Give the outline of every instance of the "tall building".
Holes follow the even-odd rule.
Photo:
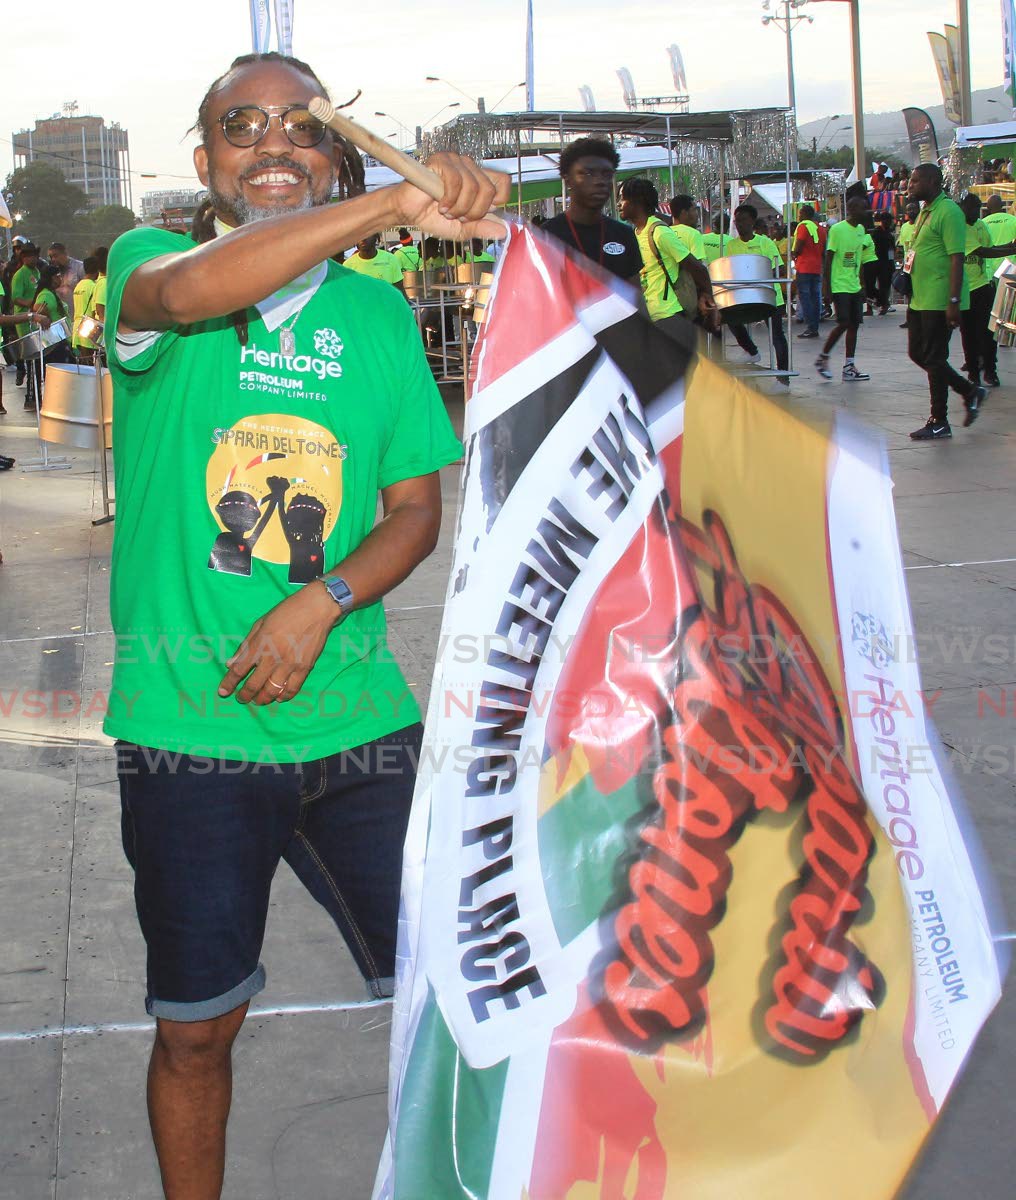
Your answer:
[[[207,194],[206,189],[165,189],[146,192],[141,197],[141,219],[144,224],[157,224],[165,220],[177,224],[188,223]]]
[[[77,116],[77,104],[64,104],[63,113],[36,122],[34,129],[12,133],[16,169],[37,161],[59,168],[68,181],[82,188],[87,194],[91,209],[111,204],[133,208],[128,133],[115,122],[107,125],[101,116]]]

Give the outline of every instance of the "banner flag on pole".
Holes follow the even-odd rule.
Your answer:
[[[1009,96],[1013,114],[1016,115],[1016,0],[1001,0],[1003,33],[1004,77],[1004,87]]]
[[[406,843],[390,1080],[390,1128],[374,1200],[603,1200],[814,1200],[886,1200],[896,1192],[1000,994],[1000,966],[972,854],[962,836],[925,716],[884,451],[874,437],[841,415],[816,430],[695,353],[648,322],[627,288],[525,227],[512,233],[491,289],[466,416],[463,498],[415,800]]]
[[[943,98],[946,118],[957,125],[962,123],[959,95],[959,79],[953,63],[953,54],[948,40],[944,33],[928,32],[927,36],[932,50]]]
[[[939,156],[939,149],[936,132],[931,118],[925,110],[911,107],[902,110],[905,119],[914,166],[923,163],[937,163]]]
[[[250,0],[250,12],[252,39],[252,49],[254,53],[259,54],[267,52],[269,48],[271,28],[271,16],[269,8],[269,0]]]
[[[292,56],[293,14],[294,6],[294,0],[274,0],[277,45],[279,53],[288,56]]]
[[[5,198],[0,191],[0,228],[8,229],[12,228],[13,224]]]

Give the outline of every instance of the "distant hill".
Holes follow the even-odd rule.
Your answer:
[[[864,114],[865,144],[871,148],[879,147],[888,150],[907,151],[909,146],[902,110]],[[842,129],[851,119],[851,114],[847,112],[838,118],[823,118],[802,124],[799,128],[799,141],[802,146],[811,146],[813,138],[818,139],[819,148],[851,146],[853,142],[852,128]],[[972,93],[972,124],[988,124],[1012,119],[1010,99],[1002,87],[992,89],[983,89]],[[913,106],[923,108],[932,120],[943,152],[952,143],[955,126],[946,119],[943,104],[928,106],[915,101]]]

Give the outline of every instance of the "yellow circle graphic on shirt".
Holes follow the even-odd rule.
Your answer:
[[[215,447],[206,470],[207,499],[220,531],[210,549],[208,568],[229,574],[251,576],[253,560],[289,565],[289,582],[303,584],[325,572],[324,544],[334,527],[342,501],[342,464],[347,452],[332,432],[314,422],[285,414],[260,414],[245,417],[229,428],[216,428],[211,435]]]

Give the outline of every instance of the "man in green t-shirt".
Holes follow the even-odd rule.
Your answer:
[[[379,238],[376,233],[358,242],[356,251],[343,261],[346,268],[393,285],[404,295],[405,293],[401,267],[393,254],[378,247]]]
[[[785,267],[782,256],[772,239],[757,231],[758,211],[752,204],[743,203],[734,210],[733,219],[736,236],[727,239],[724,248],[725,256],[748,254],[760,255],[768,260],[774,279],[785,275]],[[783,320],[785,309],[782,286],[774,282],[777,306],[768,322],[778,370],[784,372],[788,369],[789,352]],[[728,327],[741,347],[746,350],[755,366],[760,363],[762,357],[744,325],[731,322]],[[783,376],[779,381],[789,388],[789,377]]]
[[[823,294],[831,297],[836,323],[829,335],[816,361],[817,372],[826,380],[833,379],[828,357],[836,344],[845,333],[845,360],[841,376],[844,382],[868,381],[871,377],[856,366],[855,359],[858,331],[864,316],[864,298],[862,270],[870,237],[864,223],[867,210],[866,201],[853,196],[848,202],[846,219],[835,224],[829,231],[824,262]]]
[[[337,176],[358,192],[359,157],[306,109],[323,87],[306,63],[273,53],[238,58],[200,102],[195,168],[210,197],[195,217],[193,238],[143,226],[118,238],[109,257],[105,340],[113,374],[118,508],[110,587],[116,661],[105,728],[118,744],[125,850],[134,868],[137,909],[148,952],[148,1009],[158,1022],[148,1079],[149,1113],[167,1196],[216,1198],[222,1185],[232,1043],[265,976],[259,960],[273,874],[283,856],[339,927],[374,998],[392,994],[401,855],[421,731],[418,709],[386,644],[382,598],[434,549],[441,521],[440,469],[462,453],[425,360],[410,310],[391,288],[330,261],[343,247],[403,222],[442,237],[503,234],[486,216],[493,202],[507,200],[508,182],[453,154],[430,159],[446,190],[440,203],[405,183],[329,204]]]
[[[984,224],[988,228],[993,247],[1016,242],[1016,215],[1005,210],[1004,202],[999,194],[993,194],[985,201],[983,220]]]
[[[948,439],[953,435],[948,419],[948,395],[950,388],[963,398],[966,411],[964,428],[976,420],[987,389],[964,378],[948,363],[951,332],[959,326],[961,310],[969,306],[969,293],[963,276],[966,251],[966,222],[961,208],[944,194],[942,169],[933,163],[923,163],[914,168],[910,178],[909,199],[923,203],[910,253],[904,261],[912,280],[912,295],[907,317],[909,358],[927,373],[932,411],[927,423],[909,435],[916,441]]]
[[[700,215],[699,206],[691,195],[681,194],[671,200],[670,209],[673,221],[671,228],[685,243],[689,251],[700,261],[705,262],[706,258],[703,236],[699,229]]]
[[[402,226],[399,230],[399,243],[392,247],[391,251],[402,271],[416,272],[422,268],[422,257],[419,249],[415,244],[408,229]]]
[[[967,223],[964,274],[970,299],[969,306],[961,315],[961,332],[967,377],[973,382],[990,387],[1000,387],[997,371],[997,345],[989,325],[994,297],[993,279],[980,252],[992,245],[991,234],[984,221],[980,219],[981,203],[979,196],[971,192],[966,195],[960,205]]]

